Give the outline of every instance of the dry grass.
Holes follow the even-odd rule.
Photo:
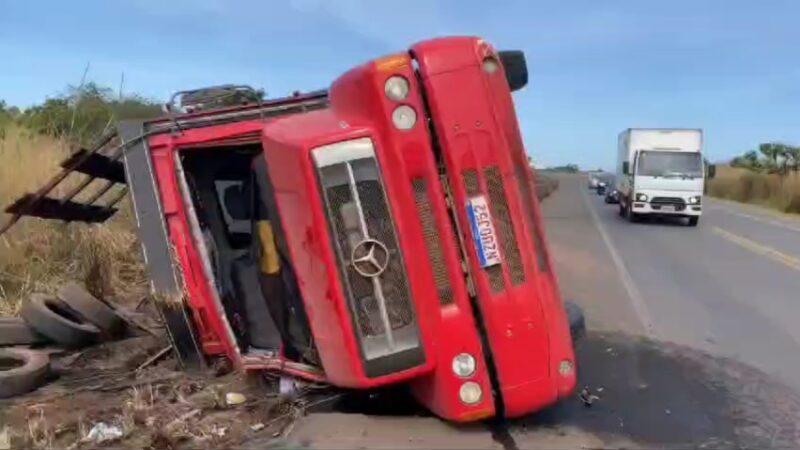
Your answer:
[[[546,175],[541,172],[536,172],[536,190],[538,199],[542,200],[546,198],[553,192],[558,188],[558,179],[551,176]]]
[[[120,295],[130,290],[139,289],[146,281],[140,258],[140,251],[133,231],[130,211],[126,204],[115,219],[101,225],[70,224],[25,218],[0,238],[0,316],[16,315],[23,299],[33,291],[53,292],[63,281],[76,280],[85,283],[92,292],[99,296]],[[41,136],[33,136],[26,130],[12,126],[6,130],[5,137],[0,143],[0,207],[4,208],[24,192],[33,192],[58,171],[58,163],[70,152],[64,142]],[[5,221],[8,215],[2,214],[1,221]]]
[[[726,167],[718,167],[716,178],[708,184],[709,194],[716,197],[747,203],[758,204],[789,213],[800,213],[800,176],[791,173],[782,180],[777,175],[753,172],[745,169]]]

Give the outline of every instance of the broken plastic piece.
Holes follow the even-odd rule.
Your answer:
[[[245,402],[247,398],[243,394],[234,392],[230,392],[225,395],[226,404],[229,406],[234,406],[239,405]]]
[[[121,428],[117,426],[107,424],[103,422],[99,422],[94,425],[87,435],[85,439],[92,442],[99,443],[105,442],[117,439],[123,437],[123,432]]]

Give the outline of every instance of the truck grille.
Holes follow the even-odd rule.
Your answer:
[[[372,144],[367,138],[315,149],[313,154],[316,162],[333,243],[339,262],[338,267],[346,292],[362,354],[365,359],[367,376],[375,376],[409,368],[424,362],[416,321],[416,317],[403,259]],[[393,356],[402,352],[402,358]]]
[[[686,201],[682,198],[676,197],[654,197],[651,201],[651,203],[662,204],[679,204],[684,205]]]
[[[420,178],[416,178],[412,182],[418,214],[420,219],[426,244],[428,256],[432,269],[440,303],[443,306],[451,304],[454,300],[454,296],[451,285],[440,243],[440,237],[435,223],[434,216],[428,193],[428,189],[426,181]]]
[[[666,205],[675,207],[675,211],[681,211],[685,210],[686,206],[685,199],[678,197],[654,197],[650,202],[652,210],[661,210],[661,207]]]
[[[525,273],[508,205],[505,189],[503,185],[503,180],[497,167],[489,167],[484,170],[484,174],[486,179],[491,204],[492,212],[497,224],[500,242],[502,247],[503,254],[509,269],[511,281],[514,286],[519,285],[525,281]]]

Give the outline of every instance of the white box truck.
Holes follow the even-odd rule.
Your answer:
[[[633,222],[647,215],[652,215],[686,217],[690,226],[696,226],[702,213],[702,199],[706,174],[702,153],[703,141],[703,134],[701,129],[626,129],[619,134],[616,185],[620,196],[619,211],[621,216]],[[714,166],[709,165],[707,174],[710,179],[714,174]]]

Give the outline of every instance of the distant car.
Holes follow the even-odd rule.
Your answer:
[[[607,190],[607,182],[603,181],[599,181],[597,184],[596,191],[597,195],[605,195]]]
[[[599,181],[595,176],[590,176],[589,179],[588,184],[588,188],[591,189],[596,189],[598,185]]]
[[[618,204],[619,202],[619,191],[615,188],[609,188],[611,189],[607,189],[607,191],[605,195],[605,203],[610,204]]]

